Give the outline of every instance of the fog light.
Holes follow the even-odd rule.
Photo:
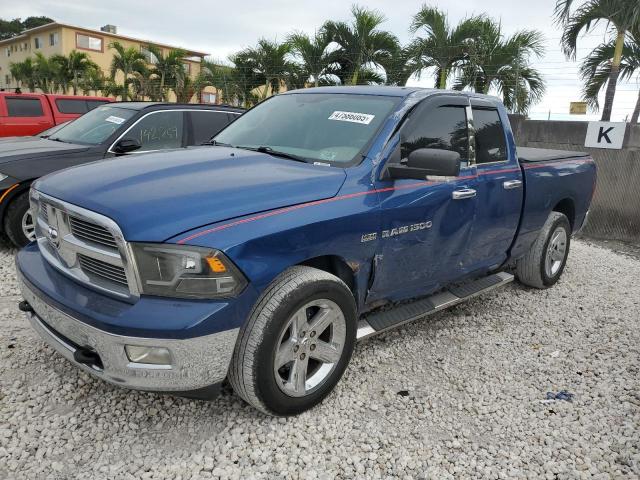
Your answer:
[[[143,346],[125,345],[125,350],[128,358],[131,362],[136,363],[166,365],[171,365],[172,361],[169,349],[162,347],[151,347]]]

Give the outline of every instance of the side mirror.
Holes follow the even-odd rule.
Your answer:
[[[141,143],[137,140],[129,138],[123,138],[116,143],[113,148],[114,151],[119,154],[125,154],[137,150],[141,148]]]
[[[459,153],[448,150],[425,148],[419,148],[410,153],[408,158],[405,162],[398,164],[393,164],[388,166],[389,175],[393,178],[403,178],[424,179],[427,175],[438,176],[457,176],[460,171],[460,167],[461,159]]]

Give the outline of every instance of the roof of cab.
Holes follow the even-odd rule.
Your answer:
[[[405,98],[414,95],[423,98],[435,94],[447,94],[463,96],[471,98],[484,99],[494,103],[500,101],[499,97],[467,91],[414,87],[385,86],[367,85],[361,86],[332,86],[309,88],[300,89],[283,92],[282,95],[291,94],[305,94],[310,93],[333,94],[350,94],[369,95],[388,96]]]
[[[119,107],[134,110],[142,110],[147,108],[156,107],[178,108],[181,109],[187,108],[192,109],[218,109],[230,111],[244,111],[244,109],[240,107],[235,107],[227,105],[209,104],[195,104],[183,103],[161,102],[154,102],[148,101],[144,102],[138,101],[127,101],[123,102],[113,102],[108,105],[110,106]]]
[[[293,90],[282,93],[285,94],[317,93],[350,94],[375,95],[383,96],[406,97],[417,91],[434,90],[417,87],[378,86],[372,85],[364,85],[360,86],[336,86],[318,87]]]

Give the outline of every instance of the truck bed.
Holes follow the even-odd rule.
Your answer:
[[[527,163],[565,160],[575,158],[587,157],[589,154],[585,152],[570,151],[549,149],[526,147],[521,147],[517,146],[518,161]]]

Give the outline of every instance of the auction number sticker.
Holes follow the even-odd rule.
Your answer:
[[[340,111],[334,111],[328,119],[331,120],[343,121],[362,124],[366,125],[370,124],[375,117],[375,115],[354,112]]]
[[[105,121],[117,124],[122,124],[125,120],[125,119],[120,117],[114,116],[110,116],[106,118]]]

